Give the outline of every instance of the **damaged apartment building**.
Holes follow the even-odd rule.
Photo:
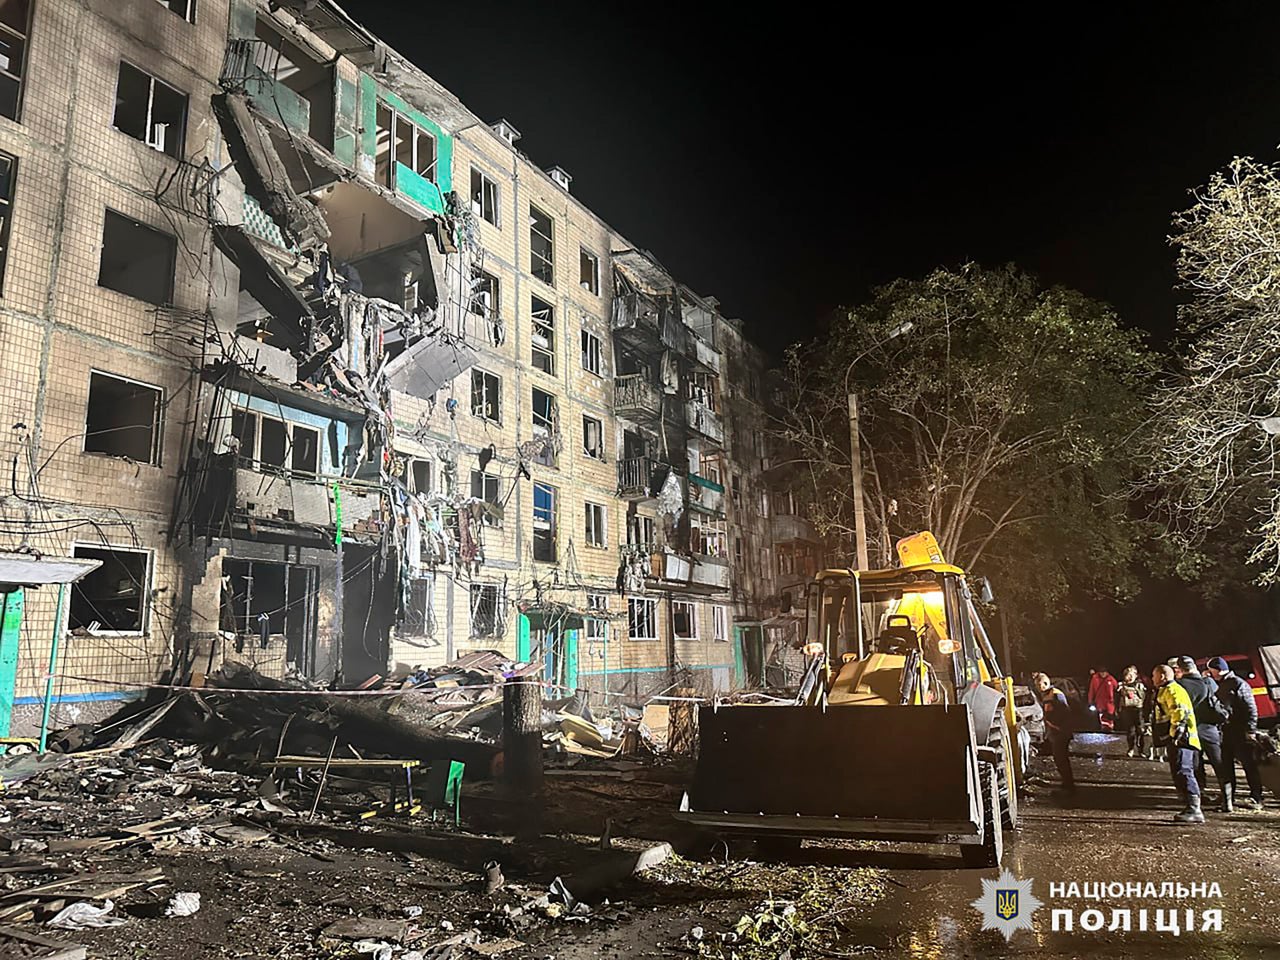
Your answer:
[[[548,683],[636,697],[680,682],[713,691],[761,684],[769,635],[780,634],[778,571],[760,433],[762,358],[712,298],[696,294],[576,199],[566,170],[540,168],[520,152],[512,123],[484,121],[332,3],[282,0],[0,0],[0,272],[0,318],[9,355],[3,401],[11,481],[0,500],[4,556],[73,563],[79,580],[10,575],[0,651],[0,714],[7,694],[17,728],[51,698],[64,721],[161,682],[189,682],[233,659],[271,674],[350,684],[488,649],[544,664]]]

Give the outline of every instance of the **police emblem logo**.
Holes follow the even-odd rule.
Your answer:
[[[982,879],[983,894],[971,904],[983,917],[982,930],[994,929],[998,931],[1009,941],[1017,929],[1031,930],[1033,912],[1044,904],[1033,895],[1031,879],[1018,880],[1007,870],[1003,870],[997,879]]]

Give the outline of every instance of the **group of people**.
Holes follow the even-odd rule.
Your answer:
[[[1159,753],[1166,762],[1185,807],[1174,818],[1183,823],[1204,823],[1201,801],[1207,787],[1206,762],[1213,769],[1221,791],[1221,811],[1230,813],[1237,807],[1261,810],[1264,795],[1254,743],[1257,737],[1257,706],[1249,682],[1235,674],[1224,659],[1216,656],[1206,663],[1207,676],[1201,674],[1193,657],[1181,656],[1154,667],[1147,685],[1133,664],[1126,668],[1119,682],[1101,666],[1093,671],[1087,698],[1104,730],[1119,728],[1127,732],[1129,756],[1155,760]],[[1075,789],[1068,748],[1075,729],[1073,711],[1064,693],[1042,672],[1032,677],[1041,699],[1047,740],[1065,791]],[[1250,796],[1236,799],[1236,762],[1243,767]]]

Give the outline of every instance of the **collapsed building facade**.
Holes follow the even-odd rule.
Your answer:
[[[62,716],[98,711],[159,681],[188,682],[234,658],[270,673],[357,684],[376,674],[442,663],[481,648],[544,663],[548,683],[634,696],[682,681],[709,691],[761,684],[767,645],[790,628],[779,612],[779,558],[797,555],[790,540],[780,548],[761,435],[763,358],[713,298],[696,294],[573,197],[567,171],[541,169],[515,147],[520,133],[507,121],[487,123],[331,3],[239,0],[6,0],[0,13],[11,56],[0,70],[0,318],[10,358],[0,396],[11,425],[4,442],[12,480],[0,501],[0,550],[27,557],[73,558],[97,566],[67,590],[6,588],[6,613],[18,611],[0,643],[0,688],[11,655],[14,727],[33,716],[50,682]],[[783,532],[809,537],[798,517]]]

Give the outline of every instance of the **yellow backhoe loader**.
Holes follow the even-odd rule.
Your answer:
[[[1029,741],[1017,725],[1011,680],[1002,674],[963,570],[944,562],[933,535],[924,531],[898,543],[901,567],[882,570],[825,570],[808,585],[805,605],[807,670],[795,703],[704,706],[700,710],[700,751],[694,775],[676,816],[717,832],[780,838],[854,837],[909,842],[958,844],[966,866],[998,866],[1003,854],[1003,834],[1017,826],[1017,791]]]

